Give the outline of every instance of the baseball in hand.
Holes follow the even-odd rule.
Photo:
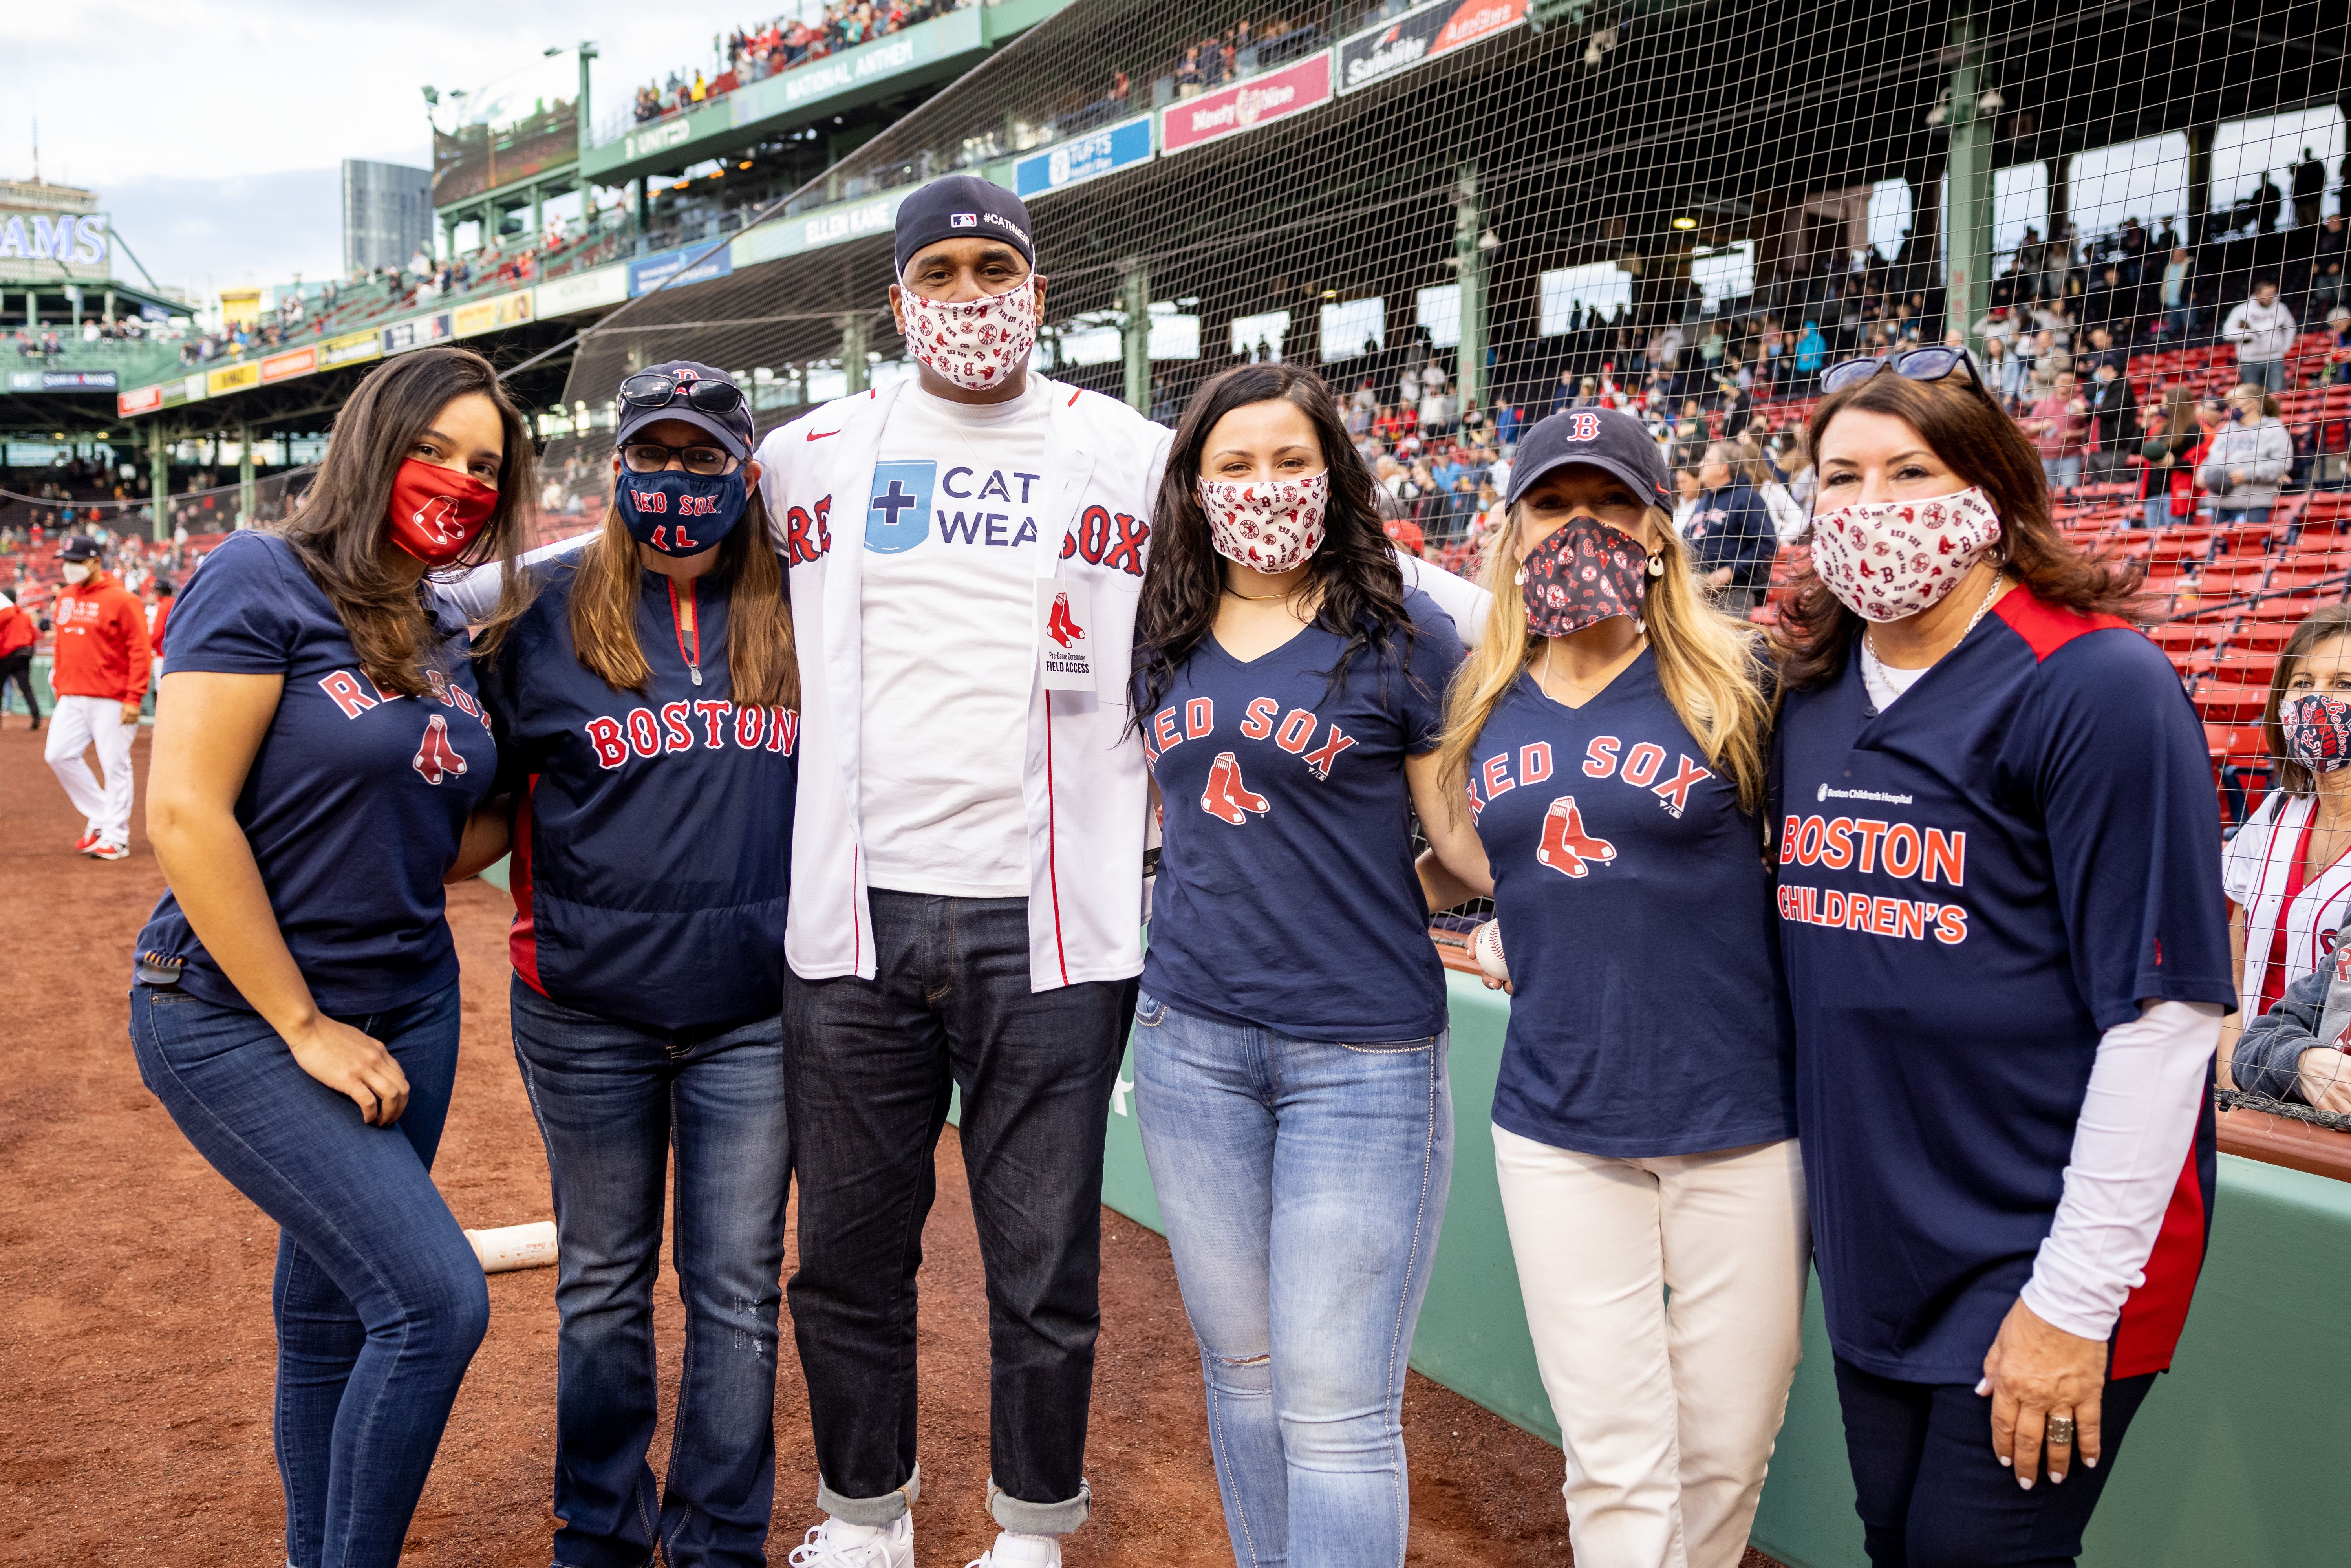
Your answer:
[[[1483,972],[1497,982],[1508,983],[1510,977],[1497,921],[1489,920],[1476,927],[1471,938],[1471,950]]]

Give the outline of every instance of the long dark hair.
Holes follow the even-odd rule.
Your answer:
[[[2281,651],[2262,710],[2262,727],[2263,740],[2276,764],[2278,787],[2289,795],[2308,795],[2314,790],[2314,781],[2310,769],[2294,759],[2284,740],[2280,716],[2283,700],[2304,657],[2320,643],[2351,632],[2351,603],[2322,606],[2296,626]]]
[[[1850,409],[1902,418],[1919,433],[1931,451],[1968,485],[1982,488],[1996,508],[2002,532],[1998,549],[2007,571],[2040,599],[2083,614],[2107,613],[2139,619],[2138,570],[2126,560],[2085,553],[2059,536],[2052,523],[2046,481],[2036,449],[2013,420],[1966,382],[1964,371],[1938,381],[1922,382],[1883,371],[1823,400],[1810,418],[1807,442],[1817,466],[1823,458],[1824,434],[1834,418]],[[1772,634],[1783,689],[1802,689],[1823,684],[1840,674],[1863,621],[1834,597],[1807,564]]]
[[[457,397],[478,392],[494,402],[503,425],[504,451],[497,478],[498,498],[492,517],[454,566],[463,569],[498,559],[503,567],[500,601],[476,647],[491,647],[528,601],[528,588],[514,564],[526,544],[536,505],[535,451],[531,435],[488,361],[468,349],[444,347],[418,350],[394,359],[365,376],[338,413],[317,478],[278,530],[333,605],[369,677],[380,689],[416,696],[428,693],[427,670],[441,662],[440,641],[424,604],[430,586],[405,580],[385,566],[381,554],[395,474],[441,411]]]
[[[1343,428],[1333,396],[1319,376],[1284,363],[1239,365],[1210,380],[1192,397],[1180,423],[1161,482],[1154,519],[1152,547],[1137,611],[1134,661],[1143,695],[1135,715],[1139,725],[1172,686],[1179,670],[1212,628],[1224,586],[1222,558],[1216,554],[1197,487],[1207,442],[1217,424],[1233,409],[1281,398],[1301,409],[1312,423],[1331,477],[1324,540],[1309,560],[1309,579],[1319,594],[1313,625],[1347,641],[1328,678],[1335,690],[1357,653],[1383,647],[1400,626],[1409,637],[1402,577],[1376,504],[1377,482]]]

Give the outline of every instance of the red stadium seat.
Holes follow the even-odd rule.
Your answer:
[[[2234,525],[2216,530],[2217,554],[2225,557],[2266,553],[2271,548],[2273,540],[2283,536],[2283,526],[2273,523]]]
[[[2270,759],[2262,727],[2259,724],[2209,724],[2205,726],[2209,753],[2215,760],[2236,762]]]
[[[2262,712],[2267,697],[2266,687],[2210,685],[2199,688],[2192,695],[2192,700],[2209,728],[2216,725],[2236,726],[2255,723]]]
[[[2233,642],[2212,658],[2210,680],[2214,686],[2236,685],[2266,689],[2274,674],[2278,660],[2276,653],[2241,647]]]
[[[2298,623],[2322,606],[2335,601],[2334,598],[2288,596],[2261,598],[2247,606],[2243,612],[2249,622],[2256,621],[2292,624]]]
[[[2203,560],[2210,554],[2215,532],[2211,528],[2177,528],[2159,531],[2153,538],[2149,559],[2151,568]]]
[[[2227,630],[2222,624],[2174,622],[2152,625],[2147,632],[2148,637],[2178,663],[2182,656],[2213,649],[2220,643]]]
[[[2199,595],[2207,601],[2242,597],[2260,591],[2270,572],[2271,561],[2264,556],[2247,559],[2226,559],[2211,562],[2204,567],[2198,580]]]
[[[2301,558],[2289,558],[2273,570],[2267,585],[2270,590],[2297,592],[2315,589],[2332,591],[2328,597],[2340,596],[2351,570],[2351,556],[2330,555]]]
[[[2228,638],[2229,648],[2275,654],[2282,650],[2300,623],[2296,621],[2277,621],[2248,620],[2241,624]]]

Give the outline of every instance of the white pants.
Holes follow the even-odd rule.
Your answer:
[[[1735,1568],[1743,1552],[1798,1359],[1811,1244],[1801,1162],[1795,1139],[1708,1154],[1635,1159],[1600,1158],[1541,1144],[1494,1127],[1501,1197],[1541,1377],[1564,1438],[1566,1504],[1577,1568]]]
[[[133,800],[133,779],[130,750],[138,725],[121,721],[122,702],[110,697],[57,696],[45,747],[45,758],[57,774],[72,805],[85,814],[87,828],[110,843],[127,846]],[[103,786],[83,758],[84,750],[94,744],[103,772]]]

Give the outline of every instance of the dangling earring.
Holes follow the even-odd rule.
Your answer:
[[[1514,585],[1522,587],[1526,580],[1524,569],[1522,565],[1517,570],[1514,576]]]
[[[1650,555],[1648,559],[1647,574],[1653,578],[1660,577],[1664,574],[1665,569],[1661,551]]]

